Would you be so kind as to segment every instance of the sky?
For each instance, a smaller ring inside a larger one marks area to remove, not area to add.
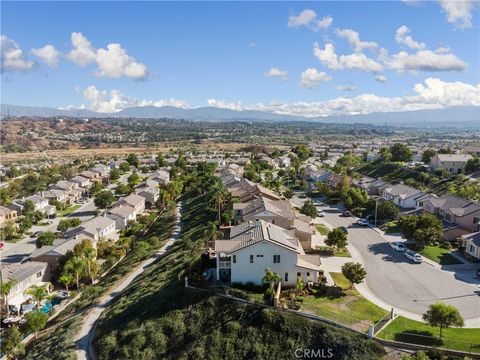
[[[410,1],[232,2],[1,2],[1,103],[62,108],[85,108],[101,112],[115,112],[131,106],[155,106],[172,105],[187,108],[211,106],[240,110],[251,109],[306,116],[317,116],[426,109],[480,104],[480,14],[478,1]]]

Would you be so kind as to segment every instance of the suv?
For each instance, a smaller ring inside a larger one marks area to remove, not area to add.
[[[352,213],[350,211],[346,210],[344,212],[343,210],[342,216],[347,217],[351,217],[352,215]]]
[[[398,242],[392,242],[391,244],[390,242],[390,247],[394,249],[395,251],[402,252],[406,250],[406,248],[402,243]]]
[[[405,253],[404,253],[406,258],[414,262],[415,263],[420,263],[423,261],[421,256],[418,254],[412,251],[405,251]]]

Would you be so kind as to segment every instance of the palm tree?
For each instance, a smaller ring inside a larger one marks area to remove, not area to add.
[[[64,267],[64,268],[67,272],[71,272],[75,277],[76,281],[76,286],[78,290],[80,287],[80,278],[83,273],[84,273],[85,267],[85,260],[82,258],[78,257],[74,257],[67,261],[67,262]]]
[[[6,313],[8,317],[10,315],[8,301],[8,296],[13,287],[16,285],[16,281],[12,279],[7,282],[3,282],[3,280],[0,284],[0,294],[6,307]]]
[[[58,281],[59,280],[65,287],[68,294],[68,286],[72,284],[74,279],[72,275],[68,273],[64,273],[59,277]]]
[[[274,288],[275,283],[279,282],[281,279],[280,275],[274,272],[273,272],[268,268],[265,269],[265,274],[261,281],[264,283],[269,284],[269,285],[272,291]]]
[[[82,256],[85,260],[85,265],[87,269],[88,276],[91,278],[92,282],[93,283],[95,275],[92,275],[92,268],[95,267],[96,261],[96,252],[95,248],[91,247],[85,247],[82,252]]]
[[[28,289],[25,293],[32,296],[35,301],[36,305],[36,308],[39,308],[41,304],[42,300],[43,300],[48,296],[48,292],[45,286],[37,286],[35,285]]]
[[[205,229],[205,235],[208,236],[207,241],[207,245],[208,247],[208,243],[211,239],[213,242],[214,243],[216,241],[217,237],[217,222],[215,221],[209,221]],[[213,247],[213,244],[210,245]]]

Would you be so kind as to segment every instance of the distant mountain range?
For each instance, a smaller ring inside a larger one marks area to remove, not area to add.
[[[186,109],[170,106],[156,107],[152,106],[138,107],[130,107],[115,113],[100,113],[89,110],[65,109],[58,109],[46,107],[36,107],[1,104],[1,117],[9,116],[46,117],[56,117],[60,116],[69,117],[96,118],[168,118],[198,121],[266,121],[278,122],[299,121],[350,124],[354,123],[396,126],[413,126],[426,127],[437,126],[480,127],[480,107],[476,106],[454,107],[443,109],[398,112],[380,113],[373,113],[362,115],[343,115],[311,118],[307,117],[280,114],[251,110],[238,111],[213,107],[205,107]]]

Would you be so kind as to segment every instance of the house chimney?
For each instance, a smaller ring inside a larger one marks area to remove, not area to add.
[[[255,224],[257,227],[261,225],[260,219],[257,218],[255,221]]]

